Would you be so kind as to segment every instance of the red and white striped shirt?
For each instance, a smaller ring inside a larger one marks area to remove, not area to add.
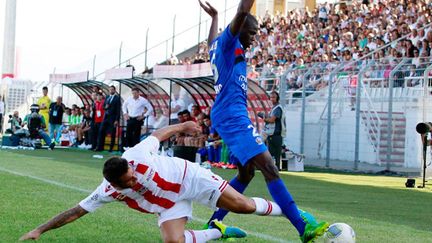
[[[174,206],[175,202],[180,201],[185,193],[185,189],[182,184],[187,172],[187,163],[185,160],[173,157],[161,156],[157,154],[159,146],[159,141],[155,136],[150,136],[124,153],[122,157],[126,159],[133,170],[138,181],[135,187],[122,190],[116,190],[105,178],[103,181],[93,193],[79,203],[82,208],[91,213],[106,203],[114,201],[121,201],[131,208],[146,213],[159,213]]]

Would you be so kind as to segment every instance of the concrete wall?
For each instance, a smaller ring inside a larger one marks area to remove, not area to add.
[[[342,113],[340,118],[334,118],[333,123],[331,137],[331,147],[330,152],[332,160],[354,161],[355,149],[355,111],[347,110]],[[326,127],[327,120],[319,123],[319,118],[324,106],[316,106],[307,110],[305,117],[305,132],[304,153],[308,159],[325,159],[326,155],[326,144],[320,147],[320,143],[326,143],[327,132]],[[301,128],[301,112],[296,110],[292,110],[286,109],[287,121],[287,134],[285,142],[290,149],[296,152],[300,152]],[[360,145],[359,157],[360,161],[373,164],[377,164],[377,154],[374,150],[374,148],[368,137],[368,133],[365,126],[361,123],[360,132],[360,137],[359,141]]]

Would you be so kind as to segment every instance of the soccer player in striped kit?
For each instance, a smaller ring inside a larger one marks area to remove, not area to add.
[[[212,209],[222,208],[236,213],[279,216],[283,214],[280,208],[276,203],[260,198],[248,198],[237,192],[223,179],[209,170],[201,168],[199,164],[193,163],[180,158],[158,155],[159,143],[179,132],[194,134],[202,129],[194,122],[190,121],[183,123],[169,126],[156,131],[150,136],[124,153],[122,157],[112,157],[105,162],[103,170],[104,179],[97,189],[76,206],[63,212],[21,237],[21,240],[38,239],[43,233],[52,229],[58,228],[94,211],[107,203],[118,201],[123,203],[129,207],[144,213],[153,213],[158,215],[158,222],[164,242],[203,242],[220,238],[238,238],[245,237],[246,233],[236,227],[228,227],[216,220],[210,223],[211,229],[199,230],[185,230],[185,225],[192,216],[192,201],[205,205]]]

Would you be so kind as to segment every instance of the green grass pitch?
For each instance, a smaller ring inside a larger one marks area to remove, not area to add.
[[[432,185],[425,189],[408,189],[404,187],[405,178],[342,174],[326,172],[315,172],[309,169],[312,172],[296,173],[282,173],[282,177],[300,208],[312,213],[320,220],[326,220],[331,223],[344,222],[352,226],[357,234],[357,242],[432,242]],[[101,169],[104,160],[92,159],[93,153],[83,151],[59,150],[50,151],[42,150],[30,151],[0,150],[0,242],[16,242],[20,236],[58,213],[75,205],[99,184],[102,179]],[[42,235],[40,242],[161,242],[155,215],[142,214],[119,203],[112,203],[92,214],[87,215],[75,222]],[[249,233],[248,237],[236,242],[300,242],[295,229],[284,217],[262,217],[254,215],[238,215],[230,213],[225,219],[225,223],[240,227]],[[187,228],[200,229],[213,212],[203,206],[194,204],[194,220],[188,224]],[[246,191],[246,195],[270,198],[263,179],[260,173],[256,173],[256,177]],[[213,169],[213,171],[228,180],[236,174],[234,170]]]

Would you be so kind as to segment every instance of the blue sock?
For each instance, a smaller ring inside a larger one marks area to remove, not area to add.
[[[290,221],[295,227],[301,236],[303,235],[306,224],[300,215],[296,205],[292,197],[286,188],[282,180],[281,179],[277,179],[267,183],[268,188],[271,195],[277,204],[280,206],[283,213]]]
[[[248,185],[241,182],[237,179],[237,176],[235,176],[229,183],[234,189],[240,193],[243,193],[246,188]],[[212,216],[209,221],[209,222],[215,219],[222,221],[224,218],[228,213],[228,211],[224,209],[219,208]]]

